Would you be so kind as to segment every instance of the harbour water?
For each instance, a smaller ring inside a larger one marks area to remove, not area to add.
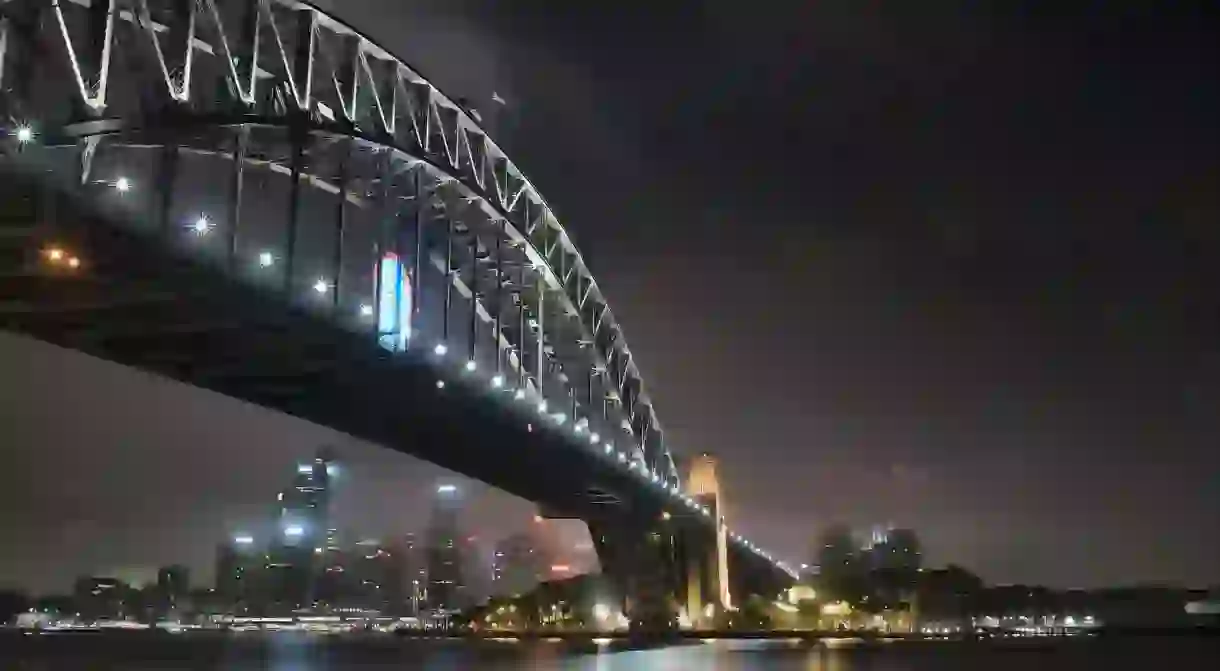
[[[758,641],[720,640],[646,649],[619,649],[606,645],[581,646],[557,642],[512,642],[402,639],[394,637],[323,637],[289,633],[240,635],[30,634],[0,633],[0,669],[18,671],[96,670],[115,671],[239,670],[296,671],[512,671],[528,669],[567,671],[968,671],[1077,671],[1085,669],[1215,668],[1220,659],[1220,639],[1199,637],[1130,637],[1114,639],[1050,639],[988,642],[899,642],[858,646],[849,642],[813,644],[787,640]]]

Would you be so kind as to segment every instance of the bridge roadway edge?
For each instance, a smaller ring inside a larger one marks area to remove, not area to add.
[[[599,512],[586,493],[588,487],[573,488],[573,483],[589,483],[619,498],[622,515],[658,516],[663,504],[591,450],[579,448],[557,432],[542,429],[534,418],[532,431],[523,411],[512,409],[510,399],[487,399],[491,393],[465,393],[458,374],[447,375],[447,388],[437,389],[438,372],[429,362],[411,354],[392,355],[377,345],[371,333],[356,333],[300,306],[290,306],[273,291],[258,291],[154,240],[107,222],[107,217],[91,211],[82,197],[58,192],[55,223],[44,221],[28,235],[33,239],[72,239],[90,259],[89,272],[99,273],[122,266],[122,273],[154,277],[178,298],[177,315],[193,323],[217,323],[206,349],[177,333],[168,323],[157,347],[127,347],[104,338],[77,338],[75,333],[57,328],[47,311],[0,315],[3,327],[58,345],[277,410],[428,461],[582,520]],[[329,361],[307,376],[312,384],[289,396],[262,390],[235,370],[233,375],[210,375],[209,366],[249,366],[253,377],[291,379],[296,373],[284,354],[308,351],[310,343],[334,350]],[[31,298],[37,301],[59,301],[61,313],[71,305],[71,292],[55,292],[54,281],[71,285],[81,280],[62,278],[43,283],[28,277],[20,283],[9,279],[5,300]],[[151,351],[164,351],[179,346],[192,350],[196,362],[183,364],[143,356]],[[0,184],[6,205],[19,189],[40,189],[28,176]],[[109,317],[102,312],[79,317],[104,334],[108,325],[95,321]],[[270,369],[260,369],[252,357],[279,351]],[[106,277],[113,295],[123,290],[124,276],[117,274]],[[223,327],[238,322],[251,330]],[[39,288],[20,288],[17,284],[39,284]]]

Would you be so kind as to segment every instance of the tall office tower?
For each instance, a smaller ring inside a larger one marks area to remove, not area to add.
[[[550,579],[550,566],[554,564],[571,565],[571,552],[567,552],[557,526],[563,522],[557,520],[547,519],[537,513],[526,532],[536,557],[535,563],[538,567],[537,580],[542,581]]]
[[[458,548],[461,562],[462,593],[459,599],[460,607],[466,607],[486,600],[490,593],[491,574],[490,549],[484,549],[477,536],[466,535],[458,537]]]
[[[467,605],[462,567],[463,562],[461,541],[458,522],[462,499],[456,485],[445,484],[437,487],[426,542],[426,557],[428,576],[428,606],[430,610],[444,613],[454,612]]]
[[[381,559],[382,568],[381,572],[383,581],[381,599],[383,603],[383,613],[400,616],[409,614],[409,599],[410,591],[408,583],[410,567],[410,554],[403,539],[399,538],[383,544],[382,548],[386,554]]]
[[[496,544],[493,554],[492,583],[491,592],[498,596],[511,596],[524,594],[534,589],[550,569],[549,564],[530,533],[517,533],[504,538]]]
[[[292,485],[281,493],[279,500],[280,531],[284,533],[279,544],[288,547],[306,546],[310,548],[325,547],[328,540],[333,540],[333,531],[329,524],[330,479],[337,466],[329,449],[322,448],[311,462],[299,464]]]
[[[686,484],[688,494],[702,505],[706,506],[712,511],[712,519],[716,520],[715,543],[712,557],[702,558],[705,566],[702,593],[713,599],[722,610],[731,607],[731,598],[729,590],[727,546],[728,536],[724,498],[719,476],[719,460],[709,453],[702,453],[691,459]],[[687,613],[691,618],[697,617],[694,613]]]
[[[382,614],[398,613],[401,607],[405,555],[400,546],[387,545],[376,539],[367,539],[356,543],[351,562],[350,574],[352,578],[349,582],[352,591],[350,604],[365,611],[375,611]]]
[[[216,593],[223,610],[232,614],[243,615],[261,611],[262,606],[261,589],[266,556],[262,550],[255,547],[253,536],[238,533],[230,541],[219,545],[217,553],[215,584]]]
[[[922,564],[921,549],[917,534],[910,529],[877,526],[873,528],[869,541],[861,551],[869,570],[886,570],[909,574],[917,573]]]
[[[891,557],[887,560],[886,565],[907,573],[916,573],[922,566],[922,548],[917,535],[914,530],[903,528],[891,528],[888,534],[888,543]]]
[[[402,589],[404,610],[407,615],[418,615],[424,607],[427,591],[427,570],[423,547],[421,547],[420,541],[414,533],[407,533],[401,541],[403,560],[403,582]]]
[[[858,545],[849,527],[841,524],[835,524],[825,528],[819,537],[815,551],[815,562],[822,577],[832,582],[852,576],[866,568],[861,566],[862,560]]]
[[[267,570],[268,597],[273,610],[281,612],[312,608],[315,600],[316,577],[321,573],[321,556],[325,550],[331,528],[329,524],[330,479],[337,467],[330,450],[323,448],[311,462],[299,464],[292,485],[280,493],[277,536],[272,545]]]
[[[131,587],[117,578],[105,577],[81,576],[75,581],[73,596],[73,604],[80,617],[87,621],[110,619],[121,619],[130,611],[132,591]]]
[[[326,543],[317,558],[317,571],[314,595],[314,600],[318,609],[327,611],[337,608],[347,606],[353,591],[351,583],[354,579],[351,566],[354,555],[352,547],[342,541],[335,529],[328,529]]]
[[[155,610],[158,617],[163,617],[183,606],[189,594],[189,569],[181,565],[172,565],[159,568],[157,575]]]

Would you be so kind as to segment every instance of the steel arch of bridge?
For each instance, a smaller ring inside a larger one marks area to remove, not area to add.
[[[584,259],[542,195],[476,121],[476,113],[448,97],[397,57],[339,20],[306,3],[289,0],[10,0],[0,3],[0,72],[4,111],[14,124],[35,123],[46,141],[70,141],[78,150],[75,180],[88,184],[94,157],[104,142],[164,147],[162,171],[176,169],[179,151],[213,152],[231,158],[236,192],[240,194],[245,166],[260,165],[289,176],[292,193],[284,285],[290,289],[299,191],[302,182],[341,196],[341,203],[385,203],[394,181],[406,176],[414,182],[405,189],[416,218],[415,245],[421,251],[423,203],[446,218],[445,255],[426,257],[446,277],[444,329],[448,334],[451,288],[468,297],[479,320],[494,324],[495,370],[507,365],[522,387],[544,399],[557,379],[565,388],[571,419],[595,420],[598,402],[606,437],[619,432],[632,449],[617,457],[644,478],[682,498],[678,475],[654,407],[619,324]],[[70,95],[35,77],[43,49],[50,47],[67,70]],[[334,174],[314,173],[304,154],[321,143],[346,147]],[[288,155],[266,156],[251,150],[252,136],[265,131],[287,138]],[[357,154],[381,170],[364,181],[347,173],[350,158]],[[61,118],[52,118],[44,99],[69,98]],[[469,245],[469,264],[455,263],[454,240]],[[772,557],[750,542],[733,533],[733,541],[767,559]],[[474,361],[478,323],[471,317],[470,359]],[[578,399],[576,378],[584,378],[585,399]],[[175,139],[192,135],[211,149]],[[412,255],[418,278],[425,254]],[[501,318],[516,311],[517,329]],[[228,224],[236,231],[239,205]],[[586,441],[597,434],[584,423]],[[344,204],[337,213],[341,235]]]

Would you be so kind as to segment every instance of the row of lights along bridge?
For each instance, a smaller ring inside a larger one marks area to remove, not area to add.
[[[616,450],[612,442],[602,440],[598,432],[590,431],[587,419],[573,419],[571,433],[595,446],[600,444],[603,453],[637,476],[643,481],[663,490],[675,501],[695,513],[710,517],[711,510],[681,492],[677,484],[667,484],[658,473],[649,469],[641,462],[630,458],[626,452]],[[793,577],[798,575],[787,563],[775,560],[771,554],[737,533],[731,531],[727,534],[733,541],[772,563]],[[80,266],[80,259],[57,246],[44,250],[48,260],[57,265],[64,263],[73,270]],[[550,412],[545,398],[536,400],[536,410],[542,418],[550,421],[557,427],[563,427],[570,420],[564,412]],[[196,236],[206,236],[213,228],[213,224],[205,214],[201,214],[188,226]],[[21,125],[12,133],[21,145],[34,141],[35,133],[29,125]],[[121,195],[129,192],[135,187],[129,177],[120,177],[109,183]],[[275,265],[277,258],[272,250],[262,250],[257,257],[258,266],[268,268]],[[327,294],[333,286],[327,278],[319,277],[311,286],[316,294]],[[503,389],[507,383],[504,375],[497,373],[487,381],[491,389]],[[433,355],[440,360],[448,355],[448,347],[443,341],[433,346]],[[373,317],[374,309],[370,303],[361,303],[358,309],[361,317],[367,319]],[[513,391],[513,399],[528,403],[530,394],[522,386]],[[475,373],[478,364],[472,359],[464,361],[463,370],[467,375]],[[437,390],[445,390],[446,380],[437,378],[436,384]],[[666,520],[671,516],[665,513]]]

